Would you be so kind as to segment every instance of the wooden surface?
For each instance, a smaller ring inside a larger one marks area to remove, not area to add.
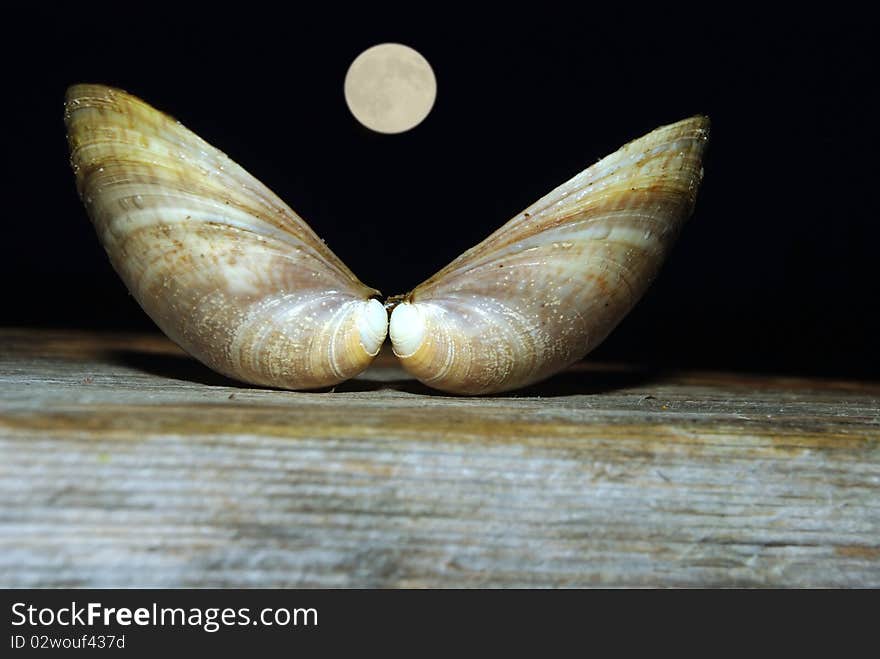
[[[301,393],[245,388],[211,373],[160,337],[0,330],[0,586],[291,586],[365,587],[482,586],[880,586],[880,384],[699,373],[665,373],[582,364],[544,384],[517,394],[491,398],[459,398],[436,394],[407,378],[390,357],[332,392]]]

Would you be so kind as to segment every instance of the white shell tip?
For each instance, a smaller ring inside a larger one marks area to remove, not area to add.
[[[413,304],[402,302],[393,309],[389,327],[393,350],[400,357],[407,357],[416,352],[424,340],[426,327],[424,318],[420,310]]]
[[[388,328],[388,315],[382,303],[375,299],[366,301],[361,313],[357,317],[357,327],[359,332],[361,344],[369,355],[374,356],[378,353],[387,334]]]

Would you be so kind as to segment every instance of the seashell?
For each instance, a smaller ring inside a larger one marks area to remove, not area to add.
[[[145,311],[170,338],[209,367],[232,378],[256,384],[295,389],[326,387],[354,376],[370,364],[390,331],[392,346],[406,370],[430,387],[459,394],[484,394],[512,390],[546,378],[584,356],[609,334],[648,288],[692,208],[702,174],[701,159],[708,137],[708,118],[698,116],[660,128],[627,145],[561,185],[409,293],[389,299],[390,321],[376,290],[363,285],[295,212],[232,160],[174,120],[123,91],[99,85],[75,85],[67,91],[65,119],[78,190],[114,268]]]
[[[393,348],[406,370],[430,387],[459,394],[485,394],[515,389],[546,378],[578,360],[604,340],[641,297],[657,273],[683,223],[691,214],[702,175],[701,158],[708,138],[709,118],[697,116],[658,129],[628,144],[555,189],[409,293],[395,299],[389,327]]]
[[[386,336],[388,317],[376,290],[361,283],[295,212],[232,160],[168,116],[123,91],[99,85],[75,85],[66,92],[65,116],[72,162],[80,195],[113,266],[142,308],[170,338],[207,366],[234,379],[261,385],[297,389],[324,387],[346,380],[366,368],[378,352]]]

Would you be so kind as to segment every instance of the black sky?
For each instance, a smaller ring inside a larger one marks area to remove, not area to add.
[[[761,16],[640,17],[634,8],[606,15],[545,10],[499,22],[492,16],[444,13],[427,5],[410,17],[350,16],[339,6],[283,13],[248,5],[224,14],[217,5],[150,7],[115,4],[11,13],[3,30],[7,70],[3,109],[8,213],[0,272],[5,282],[2,324],[138,329],[153,328],[112,271],[77,198],[68,163],[61,112],[64,89],[74,82],[98,82],[122,87],[174,116],[248,169],[300,213],[362,280],[390,295],[408,290],[543,194],[594,161],[657,126],[700,112],[712,117],[713,130],[697,209],[660,277],[644,300],[595,354],[597,358],[685,366],[876,378],[880,363],[877,258],[878,243],[876,53],[868,22],[847,29],[825,22]],[[438,99],[428,120],[409,133],[390,137],[371,133],[349,116],[341,86],[349,62],[365,48],[384,41],[400,41],[417,49],[432,63],[438,82]]]

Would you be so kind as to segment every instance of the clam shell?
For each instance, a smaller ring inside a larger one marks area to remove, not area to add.
[[[546,378],[578,360],[604,340],[644,293],[657,273],[684,221],[691,215],[702,174],[701,159],[708,138],[709,118],[697,116],[660,128],[628,144],[558,187],[402,298],[392,313],[389,330],[393,348],[406,370],[431,387],[459,394],[484,394],[515,389]]]
[[[72,164],[80,195],[115,270],[144,310],[169,337],[207,366],[232,378],[260,385],[296,389],[323,387],[346,380],[364,369],[378,352],[386,336],[387,313],[375,297],[379,292],[361,283],[294,211],[233,161],[173,119],[124,91],[99,85],[75,85],[67,91],[65,114]]]

